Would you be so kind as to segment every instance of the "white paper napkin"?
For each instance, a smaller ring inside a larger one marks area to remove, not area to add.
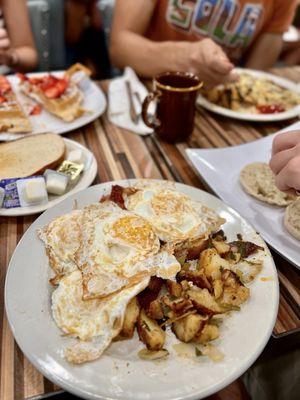
[[[146,87],[140,82],[140,81],[134,71],[130,67],[126,67],[123,76],[114,79],[110,82],[108,90],[108,119],[114,124],[122,128],[127,129],[139,135],[146,135],[152,133],[152,130],[144,124],[141,116],[136,124],[130,119],[130,104],[126,88],[126,80],[130,81],[131,87],[133,92],[137,92],[142,102],[148,93]],[[133,100],[136,112],[141,114],[141,105],[134,95]]]

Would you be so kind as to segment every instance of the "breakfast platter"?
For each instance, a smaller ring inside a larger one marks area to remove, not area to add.
[[[209,90],[203,91],[199,94],[197,101],[197,105],[222,116],[243,120],[260,122],[277,121],[281,121],[297,117],[300,113],[300,94],[299,87],[293,82],[287,79],[276,76],[270,73],[255,70],[236,68],[235,70],[239,76],[239,80],[234,84],[221,85]]]
[[[187,154],[198,172],[217,195],[236,210],[248,220],[262,236],[270,246],[297,267],[300,268],[299,238],[291,234],[290,224],[286,223],[288,213],[291,208],[289,204],[299,203],[296,196],[290,196],[280,192],[274,187],[273,182],[268,183],[269,174],[267,164],[270,157],[274,135],[270,135],[264,138],[249,143],[236,146],[218,149],[187,149]],[[259,190],[255,190],[244,177],[244,173],[251,172],[251,169],[256,169],[253,174],[257,177],[261,174],[261,182],[258,186]],[[296,123],[288,128],[289,130],[298,129],[299,123]],[[267,174],[259,173],[257,168],[267,170]],[[268,188],[271,195],[266,196]]]
[[[89,77],[88,70],[80,65],[76,64],[68,70],[48,73],[42,72],[38,73],[18,74],[1,77],[0,84],[1,93],[5,93],[0,99],[0,141],[14,140],[28,134],[33,134],[47,132],[53,132],[59,134],[63,134],[86,125],[102,115],[106,108],[106,100],[103,91]]]
[[[91,185],[95,178],[97,173],[97,162],[92,152],[80,144],[72,140],[59,137],[53,134],[42,134],[37,136],[32,135],[16,141],[0,144],[0,216],[20,216],[36,214],[54,206],[67,197]],[[55,171],[53,167],[58,167],[60,164],[62,167],[69,166],[80,169],[74,181],[68,177],[65,170]],[[26,194],[28,190],[31,194],[39,197],[30,199]],[[18,163],[12,163],[10,162],[18,157]],[[62,149],[57,149],[53,146],[54,141],[57,148],[61,145]],[[47,156],[49,157],[48,162],[51,163],[47,168]],[[43,150],[47,154],[40,157]],[[13,177],[17,175],[16,179],[11,177]],[[59,154],[55,154],[58,150]]]
[[[165,400],[178,398],[199,399],[209,396],[231,383],[247,370],[261,353],[271,334],[277,315],[279,294],[277,274],[273,260],[265,243],[255,231],[239,214],[217,198],[201,190],[181,184],[155,180],[123,180],[97,185],[72,194],[42,214],[28,229],[19,243],[10,261],[5,284],[5,303],[8,320],[16,341],[30,362],[46,377],[69,392],[86,399],[141,399],[149,396]]]

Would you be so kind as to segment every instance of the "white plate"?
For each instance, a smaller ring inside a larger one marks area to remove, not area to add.
[[[241,112],[233,111],[224,107],[219,106],[209,101],[200,94],[197,99],[197,104],[203,107],[208,110],[227,117],[243,120],[249,121],[266,122],[279,121],[294,118],[299,116],[300,112],[300,105],[283,112],[271,114],[263,114],[245,113]],[[272,74],[260,71],[248,69],[237,68],[234,70],[238,73],[247,73],[256,77],[266,78],[283,87],[299,94],[299,86],[290,80],[279,77]]]
[[[66,122],[55,116],[43,109],[40,115],[33,116],[29,116],[33,129],[32,133],[53,132],[59,134],[63,134],[79,128],[93,121],[101,115],[103,114],[106,108],[106,99],[102,90],[95,83],[91,81],[87,89],[83,92],[84,96],[82,106],[87,112],[83,115],[72,122]],[[20,91],[18,84],[19,84],[19,78],[15,75],[10,75],[8,78],[21,104],[25,104],[31,101]],[[15,134],[2,132],[0,135],[0,140],[13,140],[24,136],[24,134]],[[31,73],[27,76],[40,76],[45,75],[45,71],[41,73]],[[63,71],[56,72],[51,72],[51,74],[59,76],[63,75]]]
[[[245,192],[239,183],[239,174],[242,168],[246,165],[253,162],[269,162],[271,155],[272,142],[275,135],[274,134],[247,144],[224,148],[216,149],[186,149],[187,153],[198,172],[217,195],[241,214],[250,222],[269,244],[273,248],[289,261],[300,269],[300,261],[299,242],[287,232],[283,225],[283,218],[285,208],[269,205],[256,199]],[[283,130],[291,130],[300,128],[300,123],[298,122]]]
[[[70,365],[62,358],[62,349],[70,342],[71,338],[63,337],[52,319],[50,309],[50,300],[51,288],[48,282],[49,274],[48,262],[43,245],[36,235],[36,230],[44,226],[56,217],[71,211],[75,199],[77,199],[79,208],[99,200],[100,196],[107,193],[113,183],[106,183],[91,187],[74,195],[47,211],[36,220],[25,233],[13,254],[6,277],[5,296],[6,311],[11,328],[18,344],[24,353],[40,372],[59,386],[81,397],[88,399],[111,399],[134,400],[157,399],[161,400],[178,399],[200,399],[220,390],[236,379],[254,362],[265,346],[271,334],[277,315],[279,297],[277,274],[272,257],[267,249],[262,273],[251,286],[251,297],[241,311],[230,316],[221,330],[221,339],[216,340],[216,344],[225,355],[223,361],[215,363],[206,357],[186,359],[177,356],[169,343],[175,335],[170,335],[166,346],[171,352],[169,359],[159,362],[142,361],[137,355],[138,350],[144,346],[136,339],[113,343],[99,360],[79,366]],[[224,229],[229,239],[233,239],[239,231],[244,238],[265,245],[250,225],[233,210],[217,198],[205,192],[189,186],[177,184],[177,189],[213,208],[228,221]],[[129,185],[132,180],[113,182],[123,185]],[[271,277],[269,281],[261,281],[260,276]]]
[[[56,205],[63,200],[77,192],[90,186],[94,180],[96,176],[97,172],[97,163],[95,158],[91,151],[85,147],[78,143],[72,140],[64,138],[65,143],[67,148],[67,152],[78,149],[82,150],[83,156],[83,161],[85,166],[80,178],[75,186],[70,190],[63,195],[59,196],[52,195],[48,195],[49,202],[45,204],[27,207],[20,207],[12,208],[8,209],[0,208],[0,216],[19,216],[30,215],[43,212],[43,211]]]

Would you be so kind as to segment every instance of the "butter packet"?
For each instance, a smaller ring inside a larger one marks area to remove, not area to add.
[[[18,178],[13,178],[11,179],[2,179],[0,182],[0,188],[4,189],[4,191],[5,191],[3,200],[2,205],[3,208],[13,208],[20,207],[20,201],[18,192],[17,188],[17,184]]]
[[[69,183],[72,185],[76,184],[79,179],[82,172],[84,168],[84,165],[73,162],[66,160],[62,162],[62,163],[57,169],[58,172],[63,173],[69,176]]]
[[[25,207],[39,205],[48,203],[48,195],[46,189],[46,185],[45,180],[43,176],[29,176],[31,177],[23,178],[19,179],[16,184],[17,186],[19,197],[21,207]]]

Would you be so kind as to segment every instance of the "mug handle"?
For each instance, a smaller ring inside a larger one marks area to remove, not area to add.
[[[148,110],[149,106],[152,101],[156,100],[158,101],[161,96],[161,92],[156,90],[154,91],[149,93],[144,100],[142,106],[142,117],[145,124],[150,128],[154,129],[158,128],[161,124],[161,121],[155,116],[154,116],[150,119],[149,120]]]

